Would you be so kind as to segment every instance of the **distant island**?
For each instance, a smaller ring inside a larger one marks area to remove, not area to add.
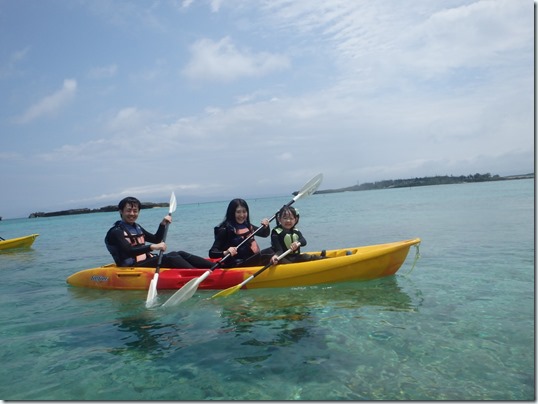
[[[509,180],[526,179],[534,178],[534,173],[520,175],[506,176],[492,175],[488,173],[482,174],[476,174],[463,176],[439,176],[392,180],[386,180],[375,182],[369,182],[348,187],[335,189],[319,190],[313,194],[323,194],[354,191],[359,191],[396,188],[424,186],[468,183]],[[35,212],[30,214],[29,218],[47,217],[104,212],[114,212],[118,211],[117,205],[109,205],[104,207],[95,209],[82,208],[51,212]],[[141,209],[161,207],[168,207],[168,202],[159,203],[145,202],[141,202]],[[294,196],[299,192],[293,192]]]
[[[397,188],[424,186],[436,185],[457,184],[483,182],[508,180],[527,179],[534,178],[534,173],[520,175],[506,176],[502,177],[498,175],[491,175],[490,173],[482,174],[477,174],[479,173],[465,176],[439,176],[392,180],[384,180],[376,182],[369,182],[348,187],[342,188],[316,191],[315,194],[321,194],[342,192]],[[297,191],[292,194],[296,195]]]
[[[35,212],[30,214],[29,218],[45,217],[58,216],[71,215],[91,213],[104,212],[118,212],[118,205],[109,205],[107,206],[95,209],[82,208],[78,209],[72,209],[60,211],[52,212]],[[141,202],[141,209],[146,209],[160,207],[168,207],[168,202],[164,203]]]

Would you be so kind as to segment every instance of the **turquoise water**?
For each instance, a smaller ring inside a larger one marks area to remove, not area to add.
[[[300,226],[309,244],[304,251],[367,245],[421,237],[420,259],[412,270],[415,247],[396,276],[373,281],[290,289],[242,290],[226,298],[208,299],[215,292],[201,291],[180,306],[164,310],[145,310],[146,291],[103,291],[69,287],[64,280],[75,271],[112,262],[103,244],[104,233],[117,218],[117,212],[49,218],[5,220],[0,222],[0,236],[10,238],[39,232],[32,249],[0,253],[1,346],[0,398],[6,400],[520,400],[535,400],[534,289],[534,180],[519,180],[502,182],[436,186],[308,196],[294,203],[301,213]],[[205,256],[212,242],[212,227],[222,219],[228,202],[183,205],[178,191],[178,207],[167,237],[170,249],[181,249]],[[269,217],[292,198],[288,197],[249,200],[252,218],[259,222],[264,216]],[[139,222],[153,231],[167,209],[143,210]],[[163,301],[173,293],[160,291],[159,298]],[[263,248],[268,240],[259,239]]]

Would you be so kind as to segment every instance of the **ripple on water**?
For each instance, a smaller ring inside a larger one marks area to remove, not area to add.
[[[382,331],[376,331],[369,333],[369,337],[372,339],[379,341],[385,341],[391,339],[394,335],[392,332],[384,330],[380,330]]]

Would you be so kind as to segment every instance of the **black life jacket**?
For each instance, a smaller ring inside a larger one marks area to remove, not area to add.
[[[135,223],[134,229],[135,233],[131,233],[132,229],[127,228],[122,221],[117,221],[114,225],[109,231],[113,231],[115,228],[120,228],[123,232],[126,239],[132,246],[145,245],[145,240],[144,233],[139,225]],[[132,262],[128,262],[131,257],[123,257],[120,252],[117,246],[108,243],[108,237],[105,237],[105,243],[108,250],[112,256],[114,260],[118,266],[126,266],[132,265],[136,262],[140,262],[145,260],[149,258],[147,253],[141,254],[132,259]]]

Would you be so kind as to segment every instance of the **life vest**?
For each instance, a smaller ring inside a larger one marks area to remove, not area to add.
[[[251,233],[251,228],[243,228],[239,229],[235,229],[235,234],[240,237],[242,241],[248,237]],[[259,253],[260,249],[257,243],[254,238],[253,236],[250,240],[250,249],[254,254]]]
[[[290,249],[292,243],[299,241],[299,235],[295,232],[295,228],[290,231],[286,230],[279,226],[273,230],[278,234],[280,243],[283,251]],[[295,251],[290,252],[293,254],[300,254],[300,248]]]
[[[246,227],[236,228],[227,222],[226,227],[227,235],[227,239],[230,245],[236,247],[244,241],[252,232],[252,226]],[[248,243],[244,243],[238,250],[238,256],[243,259],[247,259],[254,254],[258,253],[260,250],[258,243],[255,240],[253,236]],[[214,230],[216,236],[218,232],[221,227],[217,226]]]
[[[145,237],[143,232],[139,225],[135,223],[135,226],[134,226],[136,233],[133,234],[129,232],[129,230],[122,222],[118,222],[118,226],[122,229],[125,237],[129,243],[133,246],[145,245]],[[145,253],[136,256],[136,262],[145,261],[149,256]]]

